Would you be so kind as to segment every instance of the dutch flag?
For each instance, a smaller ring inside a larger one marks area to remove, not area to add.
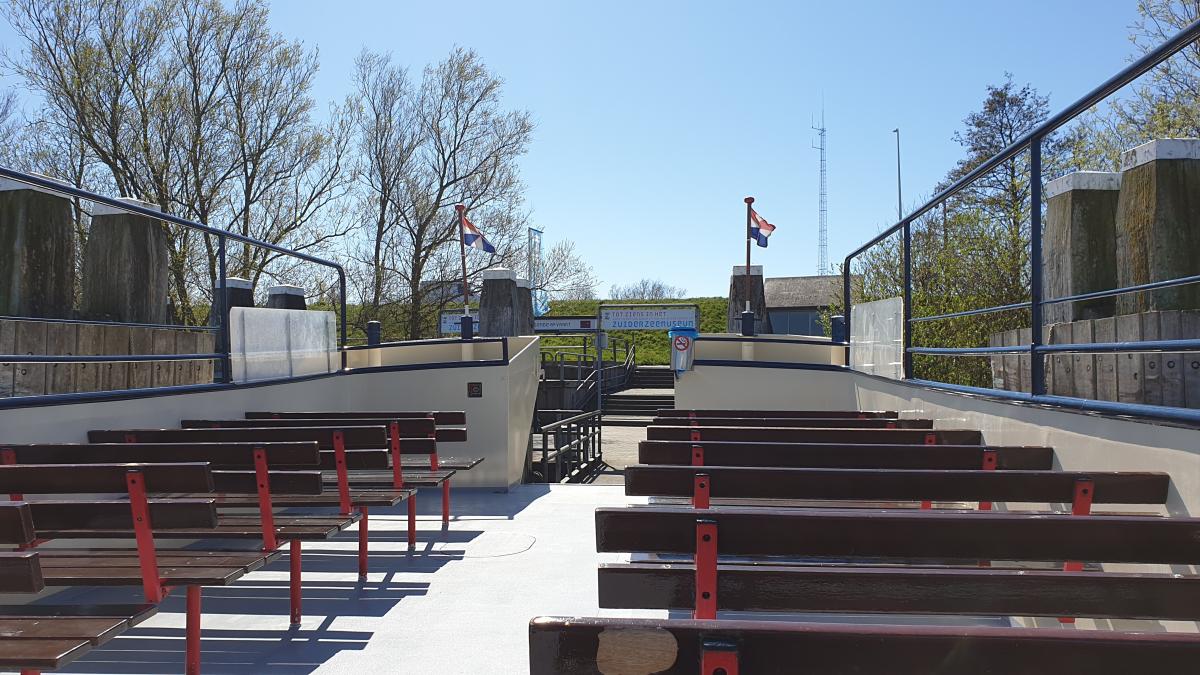
[[[480,231],[466,218],[464,213],[461,219],[461,232],[464,242],[467,247],[473,247],[484,251],[489,254],[493,254],[497,251],[494,246],[486,240]]]
[[[767,221],[751,208],[750,210],[751,220],[750,234],[757,242],[758,246],[766,248],[768,245],[768,238],[774,231],[776,227]]]

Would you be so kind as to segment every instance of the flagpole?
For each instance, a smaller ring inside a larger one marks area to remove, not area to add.
[[[751,284],[750,280],[751,272],[750,268],[751,262],[751,224],[752,220],[751,215],[753,201],[755,201],[753,197],[746,197],[744,200],[746,204],[746,264],[745,268],[746,286],[747,297],[745,307],[745,311],[751,311],[750,300]]]
[[[465,229],[463,225],[464,213],[466,208],[464,204],[459,204],[454,207],[458,214],[458,223],[460,247],[461,264],[463,285],[462,287],[464,306],[464,315],[469,315],[469,293],[467,285],[468,274],[467,269],[465,239]]]
[[[458,214],[458,223],[462,272],[463,314],[461,338],[468,339],[473,338],[469,307],[469,295],[468,276],[466,256],[465,233],[464,223],[466,206],[462,204],[458,204],[454,207]]]

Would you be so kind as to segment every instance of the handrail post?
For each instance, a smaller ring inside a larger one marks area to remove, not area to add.
[[[1044,343],[1043,308],[1043,247],[1042,224],[1042,137],[1035,135],[1030,141],[1030,192],[1031,208],[1030,215],[1031,295],[1030,299],[1031,317],[1030,371],[1031,379],[1031,393],[1035,396],[1045,395],[1046,389],[1044,361],[1040,349]]]
[[[852,369],[851,352],[851,326],[852,316],[851,305],[852,301],[851,297],[852,293],[851,284],[851,257],[847,256],[844,260],[842,273],[843,279],[844,326],[846,343],[845,352],[845,366]]]
[[[340,369],[344,371],[347,366],[347,355],[345,349],[347,342],[347,285],[345,271],[340,265],[336,267],[339,278],[340,316],[339,349],[340,355]]]
[[[912,345],[911,327],[912,311],[912,263],[911,240],[911,220],[904,220],[902,229],[903,289],[902,314],[902,373],[903,379],[913,379],[911,350]]]
[[[222,362],[221,383],[232,383],[232,377],[229,294],[227,283],[227,272],[226,237],[221,233],[218,237],[218,281],[220,285],[219,350],[223,355]]]

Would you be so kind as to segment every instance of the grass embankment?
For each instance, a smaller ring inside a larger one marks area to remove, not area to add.
[[[670,363],[670,348],[666,331],[609,331],[610,339],[630,341],[636,346],[637,360],[640,365],[665,365]],[[727,299],[722,297],[703,297],[664,301],[670,303],[694,303],[700,307],[700,332],[705,333],[725,332],[727,317]],[[551,301],[548,316],[596,316],[601,301],[597,300],[581,301]],[[562,338],[543,336],[543,345],[580,345],[580,338]],[[663,301],[620,301],[624,304],[663,304]],[[611,358],[611,349],[605,353],[607,358]]]

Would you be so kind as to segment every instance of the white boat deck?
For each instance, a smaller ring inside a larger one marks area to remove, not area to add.
[[[371,513],[371,575],[360,585],[356,572],[357,537],[352,530],[329,542],[304,544],[304,621],[298,630],[288,630],[288,579],[286,554],[269,568],[250,574],[227,588],[204,588],[203,673],[213,674],[310,673],[360,675],[367,673],[520,673],[528,671],[527,624],[536,615],[666,617],[665,611],[597,610],[597,562],[618,560],[618,555],[595,553],[594,508],[631,503],[620,485],[524,485],[506,493],[483,490],[454,490],[454,519],[446,531],[441,530],[439,495],[428,491],[421,494],[420,543],[415,553],[407,551],[405,508]],[[60,672],[104,674],[180,673],[184,662],[184,612],[182,593],[176,592],[163,604],[159,614],[135,629],[92,652]],[[100,591],[80,588],[58,595],[61,600],[138,601],[131,589]],[[888,622],[932,623],[931,618],[888,616]],[[1007,623],[1002,619],[958,619],[954,623]],[[869,622],[870,618],[843,616],[833,620]]]
[[[288,579],[286,554],[267,569],[252,573],[227,588],[204,588],[203,672],[209,674],[316,673],[363,675],[369,673],[518,673],[528,671],[527,625],[532,616],[547,614],[597,615],[596,554],[593,511],[598,506],[628,503],[621,486],[523,486],[504,494],[486,490],[454,490],[454,519],[446,532],[441,529],[439,500],[434,492],[422,492],[419,549],[407,552],[405,508],[371,513],[371,575],[360,585],[356,571],[357,536],[350,531],[331,541],[304,544],[304,620],[298,630],[288,630]],[[94,651],[60,672],[105,674],[178,673],[184,668],[184,612],[182,592],[176,592],[163,604],[159,614],[135,629]],[[71,591],[61,598],[115,597],[103,591]],[[665,616],[665,612],[611,612],[615,616]]]

